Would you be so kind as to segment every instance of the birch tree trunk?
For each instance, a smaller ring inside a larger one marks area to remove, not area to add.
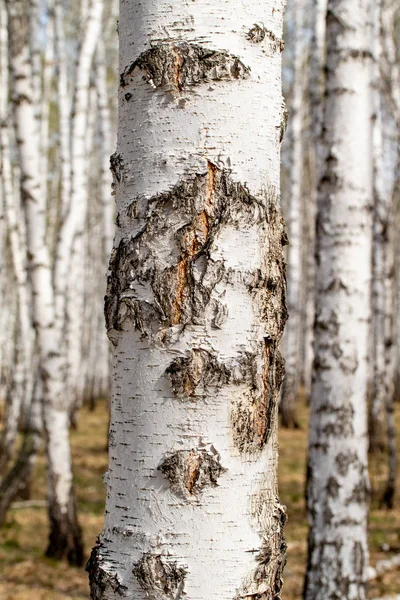
[[[104,254],[104,264],[106,265],[112,248],[114,229],[114,218],[115,204],[111,195],[111,182],[109,164],[109,153],[112,146],[112,135],[110,117],[110,112],[108,104],[106,60],[104,40],[100,38],[97,48],[96,79],[96,83],[98,103],[98,113],[99,129],[101,144],[100,156],[101,162],[100,172],[101,182],[101,190],[100,188],[104,226]]]
[[[305,596],[306,600],[358,600],[366,598],[368,552],[366,532],[369,488],[367,465],[367,437],[366,390],[368,374],[367,361],[370,312],[372,172],[371,125],[372,109],[371,90],[372,4],[370,0],[329,0],[326,17],[326,37],[327,43],[325,107],[322,126],[323,176],[319,183],[317,234],[317,283],[314,366],[310,416],[307,503],[310,526]]]
[[[284,338],[284,343],[286,366],[286,372],[283,384],[280,405],[281,421],[283,426],[291,428],[298,427],[296,416],[296,406],[301,384],[301,363],[300,359],[301,345],[301,316],[302,286],[304,282],[302,267],[302,188],[303,162],[302,133],[303,117],[302,113],[303,93],[303,50],[302,37],[303,33],[304,3],[300,0],[294,0],[291,17],[294,22],[294,74],[293,92],[291,102],[290,137],[290,146],[291,154],[289,180],[289,206],[287,222],[290,244],[288,250],[288,299],[289,319]]]
[[[61,180],[60,203],[59,213],[60,217],[59,222],[63,221],[67,214],[71,195],[71,136],[70,127],[71,105],[68,81],[66,46],[64,28],[65,12],[64,14],[63,0],[55,0],[54,7],[54,24],[55,46],[56,70],[57,92],[57,99],[59,118],[59,148],[61,167]],[[57,296],[56,301],[57,316],[62,320],[63,316],[62,309],[62,304],[58,309],[57,304]],[[62,294],[60,294],[59,302],[61,305]]]
[[[370,450],[375,451],[386,448],[385,428],[387,432],[387,445],[389,452],[389,476],[384,496],[384,502],[389,508],[393,506],[396,476],[396,451],[394,417],[394,391],[395,369],[394,339],[395,291],[394,275],[395,271],[395,216],[394,195],[395,175],[392,168],[397,164],[398,149],[392,147],[390,136],[395,126],[391,118],[390,109],[387,105],[388,95],[382,83],[382,75],[385,71],[383,47],[382,42],[388,33],[385,29],[389,24],[385,20],[385,3],[380,0],[375,2],[375,16],[374,21],[376,25],[375,44],[375,64],[374,73],[375,77],[374,154],[374,228],[373,261],[373,360],[372,394],[369,427],[370,441]]]
[[[26,221],[28,256],[33,295],[33,316],[37,334],[42,385],[44,429],[45,433],[48,470],[49,515],[50,519],[50,542],[47,552],[50,556],[60,557],[67,555],[70,561],[78,564],[82,562],[82,550],[81,533],[76,517],[72,478],[68,427],[69,421],[65,397],[64,378],[64,363],[60,348],[60,339],[57,333],[55,318],[55,302],[52,284],[50,257],[46,242],[46,208],[41,187],[39,164],[39,133],[35,117],[35,106],[32,95],[32,70],[29,46],[29,16],[25,0],[7,0],[11,76],[11,88],[15,114],[16,134],[18,141],[19,161],[21,169],[21,192]]]
[[[308,287],[307,287],[305,307],[304,361],[303,382],[306,392],[310,394],[314,353],[313,343],[314,335],[315,303],[316,290],[315,286],[316,268],[315,253],[316,245],[315,232],[317,193],[318,182],[321,176],[321,161],[322,151],[320,147],[324,99],[324,72],[326,45],[326,22],[327,0],[311,0],[311,29],[312,29],[309,72],[309,97],[311,113],[310,133],[313,141],[310,148],[311,178],[311,192],[309,196],[304,216],[306,222],[307,232],[306,240],[307,244],[307,254],[304,270]]]
[[[286,243],[279,202],[279,156],[282,122],[281,65],[283,2],[279,0],[216,3],[206,0],[201,3],[129,0],[120,2],[120,60],[119,127],[117,151],[112,158],[118,217],[118,227],[110,263],[106,309],[107,328],[113,351],[113,385],[107,503],[104,530],[88,564],[92,599],[144,598],[179,598],[183,594],[192,599],[280,598],[285,552],[283,533],[285,512],[277,496],[277,399],[284,369],[278,346],[286,318],[284,265],[281,246]]]
[[[383,121],[384,117],[383,94],[381,83],[382,47],[381,36],[382,13],[382,1],[376,3],[375,18],[376,27],[375,44],[375,78],[374,153],[374,233],[373,256],[373,367],[371,393],[372,391],[369,431],[371,452],[385,448],[385,414],[393,401],[394,387],[394,351],[393,347],[394,283],[394,220],[393,191],[390,185],[392,177],[384,156]]]
[[[76,81],[75,85],[71,119],[71,194],[66,213],[60,232],[55,269],[55,278],[57,321],[63,324],[66,320],[68,388],[71,403],[74,404],[75,383],[79,378],[79,367],[81,356],[82,302],[83,290],[82,263],[83,243],[82,239],[85,223],[87,196],[87,161],[85,136],[89,101],[89,85],[94,53],[100,32],[103,7],[103,0],[92,0],[89,11],[80,49],[75,77]]]

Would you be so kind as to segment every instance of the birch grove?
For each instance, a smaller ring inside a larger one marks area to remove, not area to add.
[[[0,0],[0,528],[1,598],[36,599],[74,598],[155,600],[219,598],[223,600],[381,600],[399,595],[399,479],[397,455],[400,408],[400,5],[398,0],[173,0]]]

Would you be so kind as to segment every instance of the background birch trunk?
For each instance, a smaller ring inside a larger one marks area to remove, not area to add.
[[[395,195],[394,191],[396,176],[395,171],[398,166],[398,149],[391,139],[396,125],[391,115],[390,98],[384,85],[387,62],[384,51],[385,42],[384,38],[390,34],[389,22],[385,22],[386,10],[385,2],[377,1],[375,5],[375,64],[374,68],[375,82],[374,92],[375,98],[374,133],[374,204],[373,271],[373,364],[369,429],[370,439],[370,451],[374,452],[388,448],[389,458],[389,476],[383,498],[387,507],[393,507],[396,475],[396,451],[394,418],[393,413],[395,369],[395,231]],[[398,143],[398,132],[395,139]]]
[[[324,72],[326,45],[326,22],[327,0],[311,0],[310,12],[311,16],[311,35],[309,69],[309,93],[308,100],[310,104],[310,118],[309,129],[311,140],[309,149],[310,173],[310,191],[304,217],[306,224],[305,238],[307,242],[305,263],[303,268],[307,285],[306,297],[304,305],[305,310],[304,321],[304,356],[303,383],[306,393],[310,395],[314,353],[313,349],[316,290],[315,286],[316,268],[315,254],[316,246],[315,231],[318,182],[321,176],[321,164],[322,150],[320,146],[322,121],[324,101]]]
[[[47,552],[49,556],[61,557],[67,555],[70,561],[78,564],[82,562],[82,546],[80,530],[77,521],[72,483],[71,460],[68,429],[68,413],[65,400],[64,363],[55,321],[55,304],[52,283],[50,256],[46,242],[46,206],[40,179],[39,158],[39,131],[35,117],[35,105],[32,93],[32,67],[29,46],[29,15],[24,0],[7,0],[11,77],[10,83],[14,107],[16,132],[21,170],[21,194],[25,216],[29,265],[33,294],[33,315],[39,351],[43,402],[43,413],[48,471],[50,542]]]
[[[302,136],[303,118],[303,83],[304,79],[303,62],[304,58],[303,37],[304,12],[305,4],[302,0],[296,0],[292,3],[291,12],[292,26],[294,30],[294,78],[291,102],[291,110],[288,134],[290,138],[290,150],[291,154],[288,191],[289,203],[287,219],[289,242],[288,253],[288,277],[287,281],[289,318],[284,337],[284,353],[286,364],[286,370],[280,403],[280,412],[282,425],[289,428],[298,427],[296,415],[296,406],[300,390],[301,380],[301,345],[302,323],[301,313],[303,296],[304,275],[302,265],[303,210],[302,195],[303,160]]]
[[[75,76],[75,85],[70,126],[71,130],[71,195],[66,214],[61,226],[55,268],[55,278],[57,314],[60,322],[65,323],[65,333],[67,340],[67,376],[68,392],[72,408],[75,402],[75,382],[79,380],[79,366],[81,358],[82,327],[83,309],[82,305],[84,289],[82,266],[84,248],[83,235],[86,219],[88,186],[87,181],[88,174],[87,167],[86,137],[87,113],[89,102],[89,88],[94,54],[100,33],[102,20],[103,0],[92,0],[89,10],[80,48]]]
[[[307,502],[310,526],[305,596],[307,600],[364,599],[368,563],[367,530],[368,497],[366,388],[368,376],[367,361],[370,312],[372,175],[371,122],[372,113],[371,86],[372,4],[369,0],[329,0],[326,15],[326,37],[327,43],[325,108],[322,122],[323,174],[319,184],[317,234],[317,284],[315,338],[315,356],[310,415]]]
[[[283,2],[279,0],[213,3],[208,0],[199,5],[181,0],[173,3],[130,0],[120,2],[120,57],[119,130],[116,154],[112,158],[119,224],[110,263],[106,309],[107,328],[113,351],[113,386],[107,507],[104,530],[88,564],[92,598],[178,598],[184,593],[193,600],[217,597],[223,600],[244,597],[280,598],[285,551],[283,532],[285,513],[277,495],[277,398],[284,370],[278,346],[286,318],[285,283],[282,247],[286,242],[279,204],[279,153],[283,122],[281,66]]]

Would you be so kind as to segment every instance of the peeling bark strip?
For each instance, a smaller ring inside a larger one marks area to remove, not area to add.
[[[143,589],[147,592],[150,599],[159,600],[178,600],[183,593],[186,571],[183,567],[179,567],[176,562],[169,559],[161,555],[154,555],[147,553],[142,558],[134,567],[133,572]]]
[[[282,38],[283,0],[248,1],[225,0],[216,7],[214,0],[161,2],[154,0],[125,0],[120,3],[121,66],[130,65],[121,77],[118,144],[112,163],[117,209],[117,229],[109,268],[105,312],[109,338],[112,342],[113,366],[107,504],[104,529],[90,564],[92,597],[103,600],[126,598],[164,600],[186,597],[192,600],[279,599],[286,548],[283,539],[284,512],[279,502],[277,480],[277,398],[284,368],[278,347],[287,316],[285,270],[282,248],[287,242],[280,210],[279,138],[283,119],[280,51],[271,51],[269,40]],[[266,38],[257,44],[246,36],[255,23],[263,23]],[[185,90],[195,90],[185,102]]]
[[[243,79],[249,76],[250,69],[243,64],[238,58],[225,52],[214,51],[195,44],[182,41],[159,44],[141,54],[124,72],[121,76],[120,83],[122,87],[127,86],[136,68],[141,70],[146,81],[155,88],[169,86],[178,91],[210,81]]]
[[[220,464],[220,457],[213,447],[211,450],[201,449],[181,450],[165,458],[158,468],[168,478],[172,490],[186,498],[199,493],[206,487],[218,485],[217,481],[221,474],[227,470]]]

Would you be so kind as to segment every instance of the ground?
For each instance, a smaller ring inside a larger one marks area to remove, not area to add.
[[[39,500],[38,505],[29,508],[24,505],[11,509],[5,526],[0,532],[0,563],[2,567],[2,576],[0,584],[0,600],[85,600],[89,599],[87,577],[84,569],[71,568],[64,562],[58,563],[43,557],[47,539],[46,509],[43,505],[45,494],[45,474],[44,461],[42,455],[38,462],[31,492],[31,500]],[[280,431],[280,488],[281,500],[287,507],[289,518],[286,528],[286,536],[289,548],[283,593],[284,600],[300,600],[305,566],[307,529],[304,499],[304,485],[307,433],[307,409],[304,405],[299,411],[300,429]],[[83,527],[86,558],[102,527],[105,491],[101,476],[107,470],[106,436],[108,424],[107,406],[105,402],[99,402],[94,413],[85,408],[81,410],[77,431],[72,432],[72,440],[76,489],[78,500],[80,520]],[[379,499],[377,494],[373,497],[369,528],[371,564],[375,564],[378,559],[391,557],[393,551],[400,552],[400,494],[396,500],[396,510],[388,511],[379,508]],[[399,570],[386,575],[372,585],[369,594],[371,598],[400,591]],[[371,480],[374,490],[383,489],[385,456],[381,456],[371,462]],[[397,407],[397,421],[400,426],[400,403]],[[387,543],[391,551],[385,553],[382,548]]]

